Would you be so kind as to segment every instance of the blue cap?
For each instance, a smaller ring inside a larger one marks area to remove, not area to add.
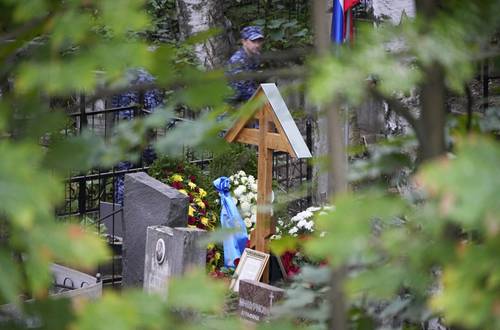
[[[254,40],[264,38],[264,36],[261,28],[257,26],[247,26],[241,30],[241,38],[247,40]]]

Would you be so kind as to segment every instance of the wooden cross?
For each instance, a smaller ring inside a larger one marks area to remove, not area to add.
[[[310,158],[311,154],[288,109],[276,85],[272,83],[261,84],[251,100],[256,99],[262,101],[262,105],[254,110],[252,114],[239,119],[226,133],[225,138],[228,142],[238,142],[258,146],[258,175],[256,228],[251,236],[251,247],[262,252],[269,252],[268,242],[270,237],[275,231],[275,226],[271,218],[272,173],[273,157],[273,151],[279,151],[286,152],[294,158]],[[267,283],[268,271],[265,270],[263,281]],[[252,126],[258,120],[258,127]]]

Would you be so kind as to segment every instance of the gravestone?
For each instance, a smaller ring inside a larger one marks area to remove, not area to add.
[[[124,214],[124,222],[123,233],[124,237],[123,252],[123,287],[143,287],[144,264],[147,229],[149,226],[162,225],[173,227],[183,227],[187,226],[187,219],[189,198],[175,189],[166,185],[142,172],[125,175]]]
[[[249,280],[241,280],[239,286],[239,313],[241,318],[255,322],[261,321],[267,318],[270,314],[272,306],[284,296],[284,290],[267,284]]]
[[[122,237],[123,237],[123,210],[120,204],[105,202],[100,201],[99,206],[99,217],[104,225],[106,229],[106,234]]]
[[[206,263],[206,247],[197,243],[206,235],[206,231],[196,228],[172,228],[165,226],[151,226],[147,228],[147,235],[144,270],[144,290],[148,292],[166,292],[167,282],[170,277],[184,274],[190,267],[200,267],[204,268]]]

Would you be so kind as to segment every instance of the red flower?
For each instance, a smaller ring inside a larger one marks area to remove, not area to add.
[[[196,223],[196,218],[195,218],[192,216],[188,216],[188,224],[191,225],[195,225]]]
[[[195,183],[196,179],[197,178],[193,175],[189,176],[190,181],[194,183]],[[197,189],[199,190],[198,187]]]
[[[287,273],[287,275],[292,276],[296,274],[300,271],[300,267],[293,263],[293,259],[296,253],[297,252],[293,252],[287,251],[281,257],[282,263]]]
[[[183,186],[182,182],[177,181],[172,183],[171,182],[171,186],[178,190],[183,189],[184,186]]]
[[[234,266],[237,267],[240,261],[240,258],[236,258],[234,261]]]

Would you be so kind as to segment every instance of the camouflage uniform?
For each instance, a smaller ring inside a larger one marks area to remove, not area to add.
[[[227,64],[227,74],[232,75],[240,73],[256,71],[260,64],[260,56],[252,56],[247,53],[243,47],[242,47],[232,55]],[[254,93],[258,87],[257,81],[252,80],[231,81],[230,85],[233,89],[236,92],[231,101],[238,103],[248,100]],[[263,39],[264,37],[263,33],[260,27],[256,26],[247,26],[241,30],[241,39],[246,40],[252,40]]]
[[[112,107],[125,107],[144,102],[143,105],[144,109],[152,112],[156,108],[162,104],[161,94],[159,90],[153,89],[144,92],[142,101],[140,98],[140,93],[136,91],[131,91],[112,97]],[[134,69],[127,72],[128,79],[131,86],[154,82],[156,80],[153,76],[143,69]],[[115,183],[115,202],[123,205],[124,189],[124,175],[122,174],[117,176]],[[153,149],[148,146],[143,152],[142,157],[142,161],[144,165],[150,164],[156,159],[156,155]],[[134,110],[123,110],[118,112],[118,118],[121,120],[132,120],[134,117]],[[134,167],[134,164],[128,161],[121,161],[116,165],[116,170],[120,171],[124,170],[128,170]]]
[[[237,74],[243,72],[249,72],[256,71],[260,63],[259,58],[254,56],[249,56],[242,47],[233,54],[227,64],[228,69],[227,74],[232,75]],[[235,94],[232,100],[236,103],[248,100],[254,93],[257,89],[258,85],[254,80],[242,80],[238,81],[233,81],[229,84],[235,92]]]

